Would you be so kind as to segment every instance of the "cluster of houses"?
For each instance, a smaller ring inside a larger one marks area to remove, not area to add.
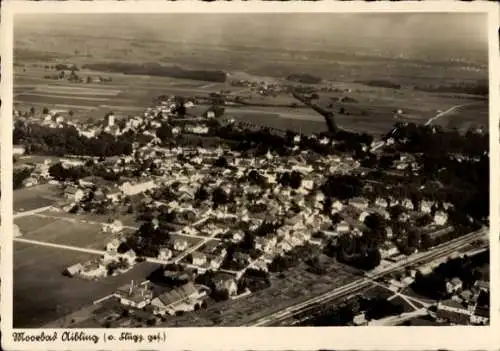
[[[115,238],[106,245],[106,249],[104,253],[100,258],[87,261],[83,263],[77,263],[71,266],[67,267],[63,273],[64,274],[70,277],[75,277],[92,280],[101,279],[111,275],[115,275],[124,273],[131,269],[135,265],[137,257],[134,251],[130,250],[121,254],[117,251],[121,243],[119,239]]]
[[[472,288],[468,289],[463,289],[463,284],[459,278],[454,278],[446,283],[446,289],[451,298],[439,302],[437,306],[436,317],[441,321],[448,323],[459,325],[469,324],[476,325],[485,325],[489,324],[490,313],[489,312],[489,304],[482,304],[478,303],[480,293],[489,295],[489,282],[478,280]]]

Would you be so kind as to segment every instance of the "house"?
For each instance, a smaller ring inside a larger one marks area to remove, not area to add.
[[[173,243],[173,249],[176,251],[183,251],[187,249],[189,245],[188,246],[188,242],[184,239],[178,238],[179,239],[175,239]]]
[[[77,275],[82,271],[83,267],[81,263],[78,263],[71,266],[67,267],[63,274],[70,276],[68,277],[73,277]]]
[[[123,226],[122,222],[118,220],[114,220],[112,223],[108,223],[103,225],[103,232],[108,232],[114,234],[121,232],[123,230]]]
[[[129,266],[133,265],[136,262],[137,256],[134,250],[131,249],[129,250],[120,256],[122,257],[128,262]]]
[[[13,149],[13,154],[14,156],[19,155],[23,155],[25,153],[26,149],[24,146],[18,145],[14,145],[12,151]]]
[[[376,205],[383,208],[387,208],[388,206],[389,205],[387,200],[383,198],[379,197],[375,200],[375,205]]]
[[[445,225],[447,222],[448,218],[448,214],[445,212],[441,211],[437,211],[434,216],[434,223],[437,225]]]
[[[227,292],[230,297],[233,296],[237,295],[238,289],[235,279],[232,277],[224,277],[226,276],[218,278],[215,282],[215,286],[218,291],[222,291]]]
[[[382,258],[383,259],[394,256],[395,256],[400,253],[399,252],[398,248],[393,244],[391,242],[387,242],[382,245],[379,250]]]
[[[14,238],[17,237],[18,237],[22,236],[22,232],[20,230],[19,226],[17,224],[13,224],[13,230]]]
[[[344,233],[349,231],[350,230],[350,226],[346,221],[342,221],[336,225],[335,230],[336,232],[340,233]]]
[[[83,190],[75,187],[70,187],[65,190],[64,196],[66,200],[78,203],[79,202],[84,198],[85,194]]]
[[[144,308],[151,302],[153,295],[152,291],[149,288],[148,284],[134,284],[134,281],[131,281],[131,283],[121,287],[115,292],[114,296],[118,298],[121,304],[135,308],[140,309]]]
[[[456,293],[461,290],[463,285],[461,280],[460,279],[455,277],[450,281],[446,282],[446,289],[448,294],[452,294]]]
[[[348,203],[352,206],[360,210],[365,210],[367,209],[369,205],[369,201],[367,199],[360,197],[356,197],[358,198],[354,198],[350,199]]]
[[[353,321],[354,325],[358,326],[365,325],[369,322],[366,319],[366,317],[365,312],[362,312],[353,317]]]
[[[173,315],[179,311],[185,312],[194,310],[201,307],[203,301],[202,300],[207,294],[206,290],[196,286],[191,282],[190,282],[180,287],[166,292],[155,298],[151,301],[151,305],[155,314],[161,315],[168,314]]]
[[[105,266],[101,264],[97,261],[89,261],[84,264],[81,271],[80,272],[80,276],[83,278],[90,279],[94,279],[101,278],[107,276],[107,270]]]
[[[436,315],[437,314],[438,318],[446,320],[454,324],[467,324],[470,320],[472,313],[471,309],[466,307],[455,301],[451,299],[438,302]]]
[[[217,256],[210,260],[210,268],[213,270],[218,270],[222,265],[224,261],[225,257],[226,256]]]
[[[410,199],[406,198],[402,200],[401,205],[408,210],[414,210],[414,205],[412,201]]]
[[[153,180],[149,181],[133,184],[129,182],[125,182],[120,186],[120,190],[126,195],[130,196],[142,193],[148,190],[150,190],[156,188],[156,185]]]
[[[433,211],[432,210],[433,203],[434,202],[425,200],[421,202],[420,207],[420,211],[427,214],[429,214]]]
[[[244,237],[244,233],[241,231],[235,231],[237,232],[233,233],[231,240],[235,243],[238,243],[242,241]]]
[[[111,252],[116,253],[119,246],[120,246],[121,242],[117,239],[113,239],[112,241],[108,242],[106,246],[106,250],[107,252]]]
[[[475,282],[474,287],[475,287],[480,291],[489,292],[490,286],[489,282],[483,280],[479,280]]]
[[[158,255],[158,259],[161,260],[168,261],[172,256],[173,255],[171,250],[167,248],[160,248],[159,251]]]
[[[478,325],[486,325],[488,324],[490,319],[490,315],[489,308],[476,306],[476,307],[473,314],[471,315],[470,320],[471,324]]]
[[[207,259],[206,255],[200,252],[199,252],[196,251],[191,254],[192,256],[192,264],[195,265],[200,266],[204,265],[207,261]]]

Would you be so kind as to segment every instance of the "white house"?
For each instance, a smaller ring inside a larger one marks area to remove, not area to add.
[[[195,252],[192,253],[192,264],[195,265],[200,266],[204,265],[207,261],[207,259],[206,255],[200,252],[195,251]]]
[[[350,230],[350,226],[346,221],[342,221],[336,225],[336,231],[340,233],[344,233],[349,231]]]
[[[338,212],[342,211],[343,207],[343,204],[339,201],[337,200],[332,203],[332,210],[336,210],[336,212]]]
[[[117,250],[121,243],[120,242],[118,239],[113,239],[113,240],[107,243],[106,247],[106,251],[109,252],[117,252]]]
[[[401,204],[402,206],[409,210],[414,210],[414,206],[412,201],[410,199],[406,198],[404,199],[403,200]]]
[[[179,239],[181,238],[177,239],[176,239],[173,244],[173,249],[176,251],[183,251],[187,249],[188,247],[188,242],[184,239]]]
[[[433,202],[425,200],[421,202],[420,207],[420,211],[424,213],[430,214],[432,211]]]
[[[437,225],[444,225],[447,223],[448,219],[448,214],[445,212],[441,211],[437,211],[434,217],[434,223]]]
[[[144,192],[148,190],[156,188],[156,185],[153,180],[145,182],[134,184],[129,183],[131,182],[126,182],[120,186],[120,190],[125,194],[129,196],[139,194]]]
[[[172,252],[170,249],[166,248],[161,248],[160,250],[159,248],[158,259],[161,260],[168,261],[172,256]]]
[[[379,206],[383,208],[387,208],[388,206],[389,205],[387,200],[383,198],[379,197],[375,200],[375,205]]]

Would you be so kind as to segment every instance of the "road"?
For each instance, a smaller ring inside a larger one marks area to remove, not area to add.
[[[427,310],[424,308],[411,312],[407,313],[404,313],[400,315],[387,317],[379,320],[375,320],[368,323],[368,325],[373,326],[392,326],[397,325],[409,320],[413,319],[417,317],[420,317],[428,315]]]
[[[436,120],[453,112],[463,107],[479,104],[483,103],[485,102],[472,102],[474,103],[469,103],[465,104],[455,105],[446,110],[439,113],[435,116],[429,119],[425,124],[427,126],[431,124]]]
[[[275,325],[288,319],[299,313],[305,312],[323,303],[350,295],[365,289],[371,285],[373,280],[378,279],[408,266],[420,263],[430,262],[438,258],[443,257],[467,245],[488,232],[487,227],[478,231],[470,233],[461,237],[435,247],[430,250],[410,256],[401,261],[387,267],[380,268],[366,273],[365,277],[361,278],[343,286],[318,296],[312,297],[307,300],[288,307],[282,310],[268,314],[267,316],[252,320],[243,324],[245,326],[264,326]]]
[[[431,125],[434,121],[451,113],[463,107],[479,104],[483,103],[485,102],[471,102],[473,103],[462,104],[453,106],[444,111],[443,111],[428,119],[426,123],[424,125],[426,126]],[[385,145],[385,141],[379,141],[372,146],[371,151],[372,152],[373,152]]]

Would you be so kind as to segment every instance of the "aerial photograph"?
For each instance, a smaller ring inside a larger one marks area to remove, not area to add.
[[[14,18],[13,139],[13,328],[111,328],[261,326],[413,326],[490,325],[489,174],[489,98],[487,14],[478,13],[393,13],[300,13],[16,14]]]

